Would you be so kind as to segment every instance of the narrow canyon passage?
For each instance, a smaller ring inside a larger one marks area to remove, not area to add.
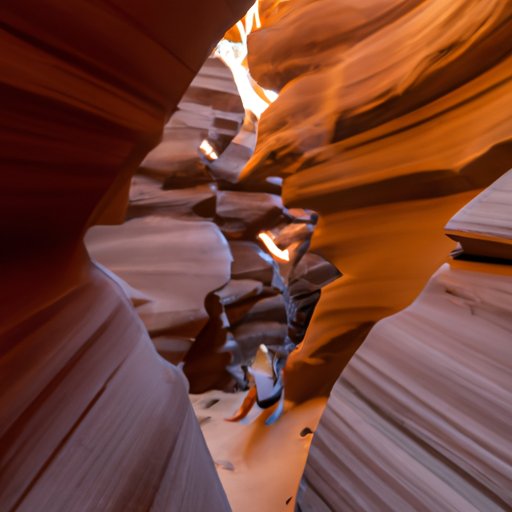
[[[43,8],[33,0],[6,0],[0,8],[1,168],[0,213],[0,511],[282,511],[313,512],[512,511],[512,95],[512,1],[495,0],[197,0],[189,1],[49,0]]]
[[[378,319],[401,309],[415,298],[455,244],[442,234],[445,223],[479,191],[479,186],[433,171],[421,178],[384,178],[377,186],[359,185],[346,192],[317,191],[310,200],[308,194],[319,178],[312,173],[312,183],[298,188],[293,178],[307,175],[308,166],[327,173],[323,160],[347,159],[348,142],[325,157],[304,157],[297,166],[283,157],[262,158],[257,155],[276,142],[265,130],[276,130],[273,119],[290,106],[286,93],[271,106],[258,139],[258,113],[267,107],[255,94],[249,81],[243,81],[246,69],[232,59],[228,40],[223,40],[215,53],[232,66],[233,77],[218,58],[210,58],[195,79],[166,128],[163,142],[146,158],[134,183],[128,216],[146,219],[140,233],[127,234],[131,241],[150,229],[150,214],[172,218],[170,197],[181,198],[181,209],[188,203],[189,219],[195,215],[203,221],[178,232],[167,248],[169,263],[183,259],[179,282],[174,276],[175,268],[169,269],[169,287],[180,291],[179,306],[184,307],[182,289],[185,285],[196,298],[196,310],[202,310],[206,298],[206,325],[200,326],[198,311],[177,314],[173,306],[166,306],[175,325],[153,325],[147,311],[162,285],[162,274],[137,307],[160,353],[177,365],[182,362],[193,393],[192,401],[230,502],[235,509],[295,507],[295,490],[302,470],[292,472],[281,466],[303,467],[312,434],[300,435],[302,431],[313,432],[335,379]],[[323,441],[328,423],[343,435],[344,429],[330,407],[322,420],[301,490],[301,507],[315,510],[326,506],[335,510],[338,502],[350,507],[371,495],[364,486],[357,491],[357,479],[335,484],[335,492],[325,485],[330,475],[342,473],[347,462]],[[376,356],[371,332],[364,350],[355,358],[335,388],[332,403],[342,388],[343,421],[378,421],[366,415],[366,401],[381,410],[394,401],[367,390],[385,365],[393,364],[390,356]],[[267,346],[284,369],[287,354],[302,341],[320,293],[307,278],[310,271],[317,285],[326,285],[337,277],[336,269],[307,249],[312,235],[318,248],[348,274],[328,288],[302,350],[293,352],[287,370],[286,398],[305,405],[298,407],[288,400],[283,418],[284,401],[262,414],[254,402],[275,404],[282,387],[279,371],[272,371]],[[130,269],[134,248],[109,261],[117,227],[95,227],[88,237],[90,253],[132,283],[150,284],[147,278],[134,280]],[[271,77],[279,72],[280,66],[259,72],[258,44],[262,37],[256,31],[248,59],[263,84],[276,86]],[[152,254],[147,263],[134,256],[147,272],[154,273],[158,247],[148,237],[138,250]],[[472,165],[473,176],[492,161],[499,173],[510,160],[483,156]],[[406,495],[389,506],[390,497],[365,504],[365,508],[406,508],[411,498]],[[359,381],[351,375],[365,353],[377,360]],[[244,28],[257,22],[246,18],[244,25],[231,29],[226,37],[235,36],[237,52],[247,39]],[[354,440],[349,435],[344,441],[357,455],[342,451],[350,460],[366,460],[360,449],[361,436]],[[428,506],[438,508],[445,502],[464,503],[464,487],[456,484],[457,491]],[[261,487],[257,504],[250,504],[240,496],[240,489]],[[201,230],[207,218],[218,243],[208,242],[208,254],[203,253],[206,239]],[[211,277],[218,276],[218,281],[209,282],[201,270],[206,263],[192,262],[201,255],[206,256]],[[487,509],[502,498],[482,493],[480,507]],[[277,245],[277,256],[259,238],[267,233]],[[367,148],[362,156],[370,160],[388,149]],[[188,232],[189,251],[177,258],[177,247],[184,245],[184,230]],[[386,264],[375,268],[367,255],[376,252]],[[286,209],[280,198],[284,175],[286,200],[297,207]],[[160,199],[150,207],[146,204],[151,186]],[[390,445],[402,451],[406,438],[393,437]],[[276,16],[265,23],[291,23],[291,17]],[[414,409],[417,419],[429,423],[426,411]],[[375,468],[376,478],[388,463],[384,458]],[[285,463],[275,459],[275,450],[286,452]],[[412,361],[429,358],[420,351],[410,356]],[[368,474],[371,464],[362,461],[360,473]],[[242,424],[224,423],[243,402],[233,418]],[[414,158],[399,154],[398,158],[414,166]],[[314,206],[322,215],[301,208],[303,204]],[[423,457],[414,452],[411,461],[420,465]],[[290,268],[306,273],[290,278]],[[403,359],[393,372],[406,371]],[[377,433],[389,421],[383,414]],[[391,484],[388,491],[396,496],[400,489]],[[364,406],[355,399],[366,392]],[[162,195],[161,188],[169,189],[167,202]],[[225,265],[212,265],[223,255]],[[298,300],[289,294],[298,288]],[[194,278],[205,288],[196,289]],[[333,185],[332,178],[319,183]],[[161,245],[163,236],[153,236]],[[436,379],[448,378],[440,372]]]
[[[165,128],[163,141],[145,158],[132,181],[126,222],[119,226],[97,226],[90,229],[85,240],[90,256],[118,280],[144,323],[160,355],[182,368],[190,386],[192,402],[231,504],[237,509],[253,510],[239,490],[259,484],[264,490],[254,508],[291,505],[304,464],[311,436],[300,432],[315,427],[326,400],[319,399],[291,412],[291,403],[286,404],[287,418],[270,428],[279,420],[285,407],[281,372],[288,354],[303,338],[322,288],[340,275],[330,263],[307,249],[318,217],[315,212],[282,206],[280,177],[241,187],[236,183],[256,144],[258,119],[249,107],[245,110],[232,72],[215,51],[199,71]],[[276,461],[276,450],[287,454]],[[225,39],[217,47],[225,49]]]

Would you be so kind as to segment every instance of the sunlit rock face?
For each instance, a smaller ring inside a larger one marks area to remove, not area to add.
[[[245,169],[244,181],[261,180],[263,176],[280,175],[285,177],[283,198],[286,205],[312,208],[321,215],[311,248],[333,262],[345,276],[325,289],[301,349],[293,354],[286,369],[287,396],[297,402],[329,391],[339,374],[376,321],[409,305],[455,245],[444,236],[442,228],[455,212],[510,167],[512,127],[509,110],[512,101],[510,39],[512,4],[499,1],[457,1],[333,2],[262,2],[263,28],[249,37],[249,61],[251,73],[264,86],[280,89],[280,95],[261,118],[256,153]]]
[[[2,59],[2,185],[0,193],[0,232],[2,239],[0,357],[1,392],[0,397],[0,502],[5,510],[122,510],[225,510],[230,509],[187,399],[185,381],[178,371],[158,357],[143,326],[119,286],[105,272],[92,265],[80,239],[88,225],[115,222],[122,220],[131,176],[149,150],[159,141],[164,124],[221,34],[243,14],[247,2],[92,2],[78,0],[69,2],[4,2],[0,10]]]
[[[250,37],[249,66],[260,85],[282,93],[260,122],[257,150],[238,183],[238,175],[255,146],[256,122],[244,112],[233,83],[215,58],[204,61],[225,30],[244,13],[247,1],[170,2],[44,2],[6,0],[1,7],[3,176],[0,194],[0,234],[2,238],[0,357],[0,503],[8,510],[225,510],[230,509],[187,399],[184,375],[157,355],[154,346],[170,362],[182,361],[193,392],[248,386],[247,375],[240,370],[256,359],[261,341],[279,356],[303,338],[322,286],[339,276],[324,255],[346,274],[325,291],[301,350],[294,353],[286,369],[286,396],[296,402],[333,392],[316,436],[299,497],[301,510],[405,510],[412,509],[501,510],[510,508],[510,349],[510,244],[509,177],[499,181],[456,215],[452,215],[511,165],[511,3],[498,0],[341,0],[262,0],[262,29]],[[443,264],[411,307],[377,325],[333,389],[336,378],[377,321],[409,306],[455,245],[463,259]],[[95,227],[88,233],[88,252],[104,265],[92,263],[81,241],[87,227],[123,221],[131,176],[136,171],[125,225]],[[259,376],[261,382],[281,394],[282,381]],[[253,387],[244,403],[270,401]],[[264,437],[259,429],[250,429],[248,451]],[[278,434],[291,437],[286,414]],[[306,252],[314,228],[313,249],[320,254]],[[283,203],[280,177],[285,177]]]
[[[280,89],[280,97],[262,117],[257,148],[243,179],[248,182],[270,175],[284,175],[284,204],[312,208],[320,214],[311,247],[336,264],[344,276],[324,290],[301,349],[292,354],[285,372],[286,396],[298,402],[319,394],[332,393],[313,441],[297,502],[301,511],[346,510],[508,510],[512,503],[509,483],[512,479],[510,421],[511,312],[510,221],[510,174],[497,181],[512,165],[510,105],[512,98],[511,3],[498,1],[348,2],[264,2],[263,29],[250,37],[250,71],[265,86]],[[460,243],[458,260],[448,258],[455,240]],[[470,203],[483,187],[493,185]]]

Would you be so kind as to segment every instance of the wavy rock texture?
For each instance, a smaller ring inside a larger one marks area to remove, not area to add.
[[[512,475],[512,440],[509,426],[512,421],[510,383],[512,316],[512,276],[509,267],[486,264],[453,264],[443,266],[414,304],[399,314],[378,323],[336,384],[312,445],[299,501],[302,510],[390,510],[425,510],[492,511],[509,510],[512,505],[510,486]]]
[[[182,363],[193,395],[215,389],[227,391],[246,390],[255,382],[247,369],[255,361],[260,345],[265,345],[277,368],[282,366],[289,351],[302,340],[323,286],[339,276],[337,270],[321,257],[307,252],[317,218],[313,211],[283,208],[280,177],[240,186],[237,179],[255,147],[257,119],[251,112],[245,112],[230,69],[218,57],[209,57],[194,79],[165,128],[162,142],[145,158],[132,182],[126,223],[120,226],[95,226],[87,233],[86,241],[89,252],[119,283],[131,300],[161,355],[175,364]],[[265,377],[260,379],[258,403],[269,407],[282,396],[282,372],[262,363]],[[289,262],[274,260],[258,237],[259,233],[267,230],[276,245],[287,251]]]
[[[1,370],[0,501],[4,510],[225,510],[230,509],[189,403],[183,378],[178,371],[158,357],[140,320],[118,286],[92,266],[81,242],[83,231],[93,223],[118,221],[123,217],[130,177],[146,153],[159,141],[164,124],[220,35],[242,15],[247,2],[128,2],[106,1],[36,2],[3,2],[0,8],[2,75],[0,79],[2,110],[2,185],[0,195],[0,230],[2,241],[0,360]]]
[[[480,245],[482,234],[493,237],[494,245],[508,247],[512,216],[500,217],[499,212],[506,205],[489,201],[508,193],[512,171],[454,216],[447,226],[459,226],[462,219],[478,222],[479,229],[466,232],[466,239],[475,238],[469,256],[464,249],[461,258],[484,258],[485,262],[456,260],[442,266],[415,302],[402,312],[379,322],[336,383],[313,441],[298,500],[301,510],[412,510],[503,511],[512,508],[512,435],[509,427],[512,421],[510,378],[512,362],[512,260],[488,260],[487,244]],[[497,236],[496,225],[503,227]]]
[[[2,336],[10,345],[1,357],[1,446],[2,474],[0,489],[0,501],[4,510],[190,510],[211,510],[212,503],[221,510],[229,508],[187,396],[187,384],[183,375],[158,357],[142,324],[116,284],[92,266],[81,283],[23,323]]]
[[[227,283],[230,277],[232,256],[228,245],[220,230],[213,222],[216,209],[216,190],[198,148],[205,138],[225,147],[238,132],[243,122],[244,110],[234,84],[230,70],[218,59],[208,58],[190,85],[164,129],[163,141],[146,156],[132,181],[126,222],[119,226],[95,226],[87,233],[86,242],[90,255],[120,278],[138,313],[159,350],[173,363],[181,361],[195,338],[210,318],[204,306],[206,296]]]
[[[292,354],[285,371],[286,396],[298,403],[312,396],[333,392],[314,438],[297,503],[299,510],[507,510],[511,508],[510,405],[511,272],[509,262],[502,264],[509,248],[509,177],[503,178],[456,216],[448,224],[448,234],[462,243],[463,258],[487,258],[487,263],[453,262],[438,271],[420,297],[410,305],[454,245],[443,233],[443,227],[460,208],[512,166],[512,123],[508,112],[512,99],[511,2],[492,1],[314,2],[264,2],[263,29],[250,36],[250,71],[262,85],[280,89],[280,96],[262,117],[256,151],[242,178],[248,183],[270,176],[284,176],[284,204],[317,210],[319,219],[311,248],[337,265],[344,276],[324,290],[301,349]],[[494,253],[482,252],[482,238],[494,241]],[[356,349],[366,339],[362,348],[348,365]],[[402,313],[374,323],[407,307]],[[500,265],[488,257],[502,257]]]
[[[139,171],[163,182],[164,189],[179,189],[212,181],[198,152],[198,148],[204,139],[208,139],[216,148],[218,153],[224,150],[239,132],[245,116],[245,112],[230,70],[220,59],[209,57],[199,71],[181,99],[177,110],[171,117],[165,127],[162,142],[148,154],[142,163]]]
[[[201,221],[190,222],[154,215],[130,220],[121,226],[97,226],[88,233],[86,240],[91,255],[141,293],[140,298],[134,297],[139,315],[151,335],[175,334],[190,338],[196,335],[206,322],[208,316],[204,308],[204,300],[207,294],[229,281],[232,257],[227,244],[220,232],[211,222]]]
[[[376,321],[408,306],[453,246],[443,235],[442,227],[458,209],[510,167],[512,126],[508,110],[512,100],[510,38],[512,3],[493,0],[363,2],[337,1],[264,2],[263,28],[249,37],[251,73],[261,84],[281,89],[279,99],[263,114],[255,153],[242,178],[247,183],[272,175],[285,176],[283,197],[286,205],[312,208],[321,215],[311,248],[334,263],[345,276],[327,287],[321,298],[301,350],[293,353],[286,368],[288,397],[297,402],[319,394],[328,394],[335,380]],[[323,59],[315,57],[319,48]]]

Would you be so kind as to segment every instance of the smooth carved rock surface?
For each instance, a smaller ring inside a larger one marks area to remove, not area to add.
[[[256,77],[260,85],[269,89],[279,90],[293,79],[303,74],[331,65],[338,58],[333,49],[344,51],[391,21],[419,4],[419,0],[406,0],[391,2],[387,0],[347,0],[340,2],[329,0],[321,0],[313,2],[309,0],[297,0],[290,2],[284,2],[277,0],[262,0],[260,3],[264,27],[272,26],[272,36],[264,29],[253,33],[250,38],[248,56],[251,73]],[[295,36],[301,34],[300,40]]]
[[[510,38],[512,3],[498,0],[457,0],[448,4],[442,0],[381,2],[376,0],[362,2],[297,0],[289,2],[262,2],[262,29],[249,36],[251,74],[264,85],[281,87],[280,96],[264,114],[259,125],[257,147],[242,176],[242,182],[260,181],[266,176],[284,176],[283,195],[284,205],[315,209],[319,214],[318,226],[313,235],[311,249],[334,263],[345,276],[325,288],[301,349],[290,356],[286,370],[287,396],[296,402],[330,391],[334,381],[376,321],[400,310],[411,303],[454,245],[444,237],[442,228],[461,207],[512,166],[512,123],[509,113],[512,96],[512,44]],[[343,18],[339,31],[329,21]],[[322,59],[315,58],[315,49],[320,48]]]
[[[166,190],[162,189],[162,182],[154,178],[142,175],[136,175],[132,180],[130,191],[130,198],[127,213],[127,219],[156,215],[163,217],[170,217],[181,220],[201,220],[212,218],[215,213],[216,195],[215,191],[210,184],[202,184],[190,186],[185,188]]]
[[[119,287],[92,265],[78,285],[2,335],[4,353],[0,361],[1,445],[2,476],[0,490],[0,501],[5,510],[167,510],[172,509],[211,510],[212,503],[221,510],[229,508],[187,397],[187,384],[182,374],[158,357],[144,327]]]
[[[122,221],[132,173],[161,136],[162,128],[221,33],[239,17],[248,3],[228,1],[200,2],[45,2],[7,0],[0,7],[3,73],[0,79],[3,136],[0,228],[3,244],[0,345],[0,502],[10,510],[225,510],[230,509],[188,403],[182,374],[157,356],[144,328],[126,297],[147,314],[156,346],[172,361],[184,357],[192,341],[188,332],[176,334],[167,312],[179,304],[145,279],[152,254],[143,251],[144,265],[131,274],[148,289],[138,289],[91,265],[80,240],[91,224]],[[251,39],[253,76],[283,92],[261,121],[258,148],[236,190],[278,193],[283,175],[286,204],[317,209],[321,215],[312,246],[337,264],[346,277],[326,289],[302,349],[287,367],[287,393],[295,401],[326,393],[376,321],[408,305],[454,244],[442,236],[442,227],[461,206],[510,167],[511,3],[498,0],[352,1],[262,1],[264,28]],[[510,360],[510,266],[455,262],[438,273],[417,303],[378,326],[337,385],[312,451],[301,499],[302,508],[358,508],[362,503],[377,510],[450,506],[463,511],[475,508],[494,510],[510,508],[509,390],[505,383]],[[191,232],[200,232],[217,208],[210,178],[234,182],[254,144],[256,128],[248,117],[232,143],[243,118],[240,103],[219,65],[209,60],[168,127],[162,145],[144,160],[126,225],[169,251],[169,239],[156,229],[186,217]],[[286,332],[272,285],[279,285],[275,263],[251,240],[230,243],[235,260],[230,276],[223,257],[218,268],[227,289],[210,294],[205,285],[209,320],[198,335],[217,349],[232,344],[224,318],[228,318],[248,344],[234,354],[244,363],[263,328],[278,344]],[[318,296],[316,277],[308,284],[296,276],[310,294],[293,305],[298,332],[307,322]],[[208,172],[196,149],[205,134],[226,153]],[[191,295],[193,332],[206,320],[195,285]],[[219,360],[219,388],[232,383],[225,351],[212,352]],[[312,229],[283,232],[282,243],[298,235],[305,251]],[[239,465],[220,457],[218,464],[236,474]],[[162,282],[173,273],[172,263],[165,261]],[[132,243],[121,239],[121,247],[137,253]],[[123,273],[120,251],[112,262]],[[237,112],[228,115],[221,107],[228,102]],[[465,252],[481,257],[479,245]],[[396,379],[411,383],[405,392]],[[331,469],[346,478],[332,480]]]
[[[512,364],[512,275],[511,266],[462,262],[442,266],[415,302],[402,312],[378,323],[345,370],[333,390],[313,442],[306,468],[299,502],[303,511],[344,510],[392,511],[411,510],[503,511],[511,508],[512,453],[510,368]]]
[[[505,114],[494,102],[508,101],[496,89],[509,92],[510,66],[506,63],[512,46],[506,32],[510,31],[510,3],[497,0],[457,0],[447,5],[441,0],[429,0],[422,3],[397,1],[388,3],[388,8],[394,5],[397,16],[383,19],[388,22],[373,34],[362,33],[357,43],[347,49],[336,39],[329,40],[326,34],[312,22],[317,46],[328,41],[332,58],[322,60],[311,73],[301,75],[287,83],[278,100],[270,108],[259,125],[260,139],[253,162],[259,165],[266,156],[276,155],[283,164],[286,158],[296,160],[304,153],[327,143],[345,140],[360,133],[381,126],[380,135],[394,135],[399,116],[413,115],[402,120],[404,125],[424,129],[423,124],[439,116],[452,114],[461,124],[481,102],[488,104],[490,115],[477,117],[480,122],[492,124],[497,132],[490,132],[478,123],[471,127],[475,144],[486,141],[485,136],[493,138],[484,150],[510,137],[502,132],[509,125],[498,121],[507,119]],[[251,69],[257,80],[264,80],[257,74],[259,39],[267,45],[278,49],[283,40],[302,40],[303,31],[297,31],[294,23],[308,7],[317,6],[317,2],[291,1],[286,4],[293,15],[268,20],[268,26],[250,36],[252,54]],[[273,60],[274,75],[278,73],[286,61],[285,55],[277,59],[277,50],[264,52],[267,62]],[[445,96],[449,95],[424,116],[414,116],[413,111]],[[340,14],[354,3],[349,1],[337,2],[322,2],[324,9],[333,3]],[[468,133],[453,130],[450,139],[452,147],[459,136],[466,142]],[[478,147],[468,145],[465,153],[459,155],[460,159],[478,154]],[[418,170],[454,170],[455,166],[429,167]],[[484,92],[495,92],[492,103],[481,97]],[[379,8],[381,1],[363,2],[371,9]],[[436,127],[448,130],[450,125],[437,122]],[[372,137],[364,137],[379,143],[377,130]],[[272,167],[272,158],[262,165]],[[397,174],[381,171],[389,178]],[[316,17],[328,15],[318,10]],[[453,101],[461,108],[457,111],[453,108]],[[409,9],[398,8],[409,3]],[[389,156],[400,156],[398,150]],[[395,125],[382,126],[395,120]],[[456,90],[466,84],[461,93]],[[371,24],[373,13],[366,22]],[[360,143],[353,145],[362,150]],[[406,156],[415,155],[410,150]]]
[[[512,365],[512,260],[502,251],[500,259],[489,259],[488,244],[476,243],[438,270],[416,301],[402,312],[377,323],[334,387],[312,445],[298,500],[302,510],[322,511],[341,508],[348,510],[412,510],[503,511],[512,508],[512,434],[509,427],[512,421],[510,377]],[[467,227],[466,236],[493,240],[494,246],[508,248],[512,216],[499,214],[509,205],[507,193],[510,171],[458,212],[447,225],[447,234],[452,235],[454,226]]]
[[[263,1],[262,29],[249,36],[251,74],[264,85],[280,89],[280,96],[261,117],[255,154],[244,170],[242,181],[249,184],[271,176],[284,176],[283,199],[286,206],[314,209],[320,215],[312,240],[312,250],[333,262],[344,275],[324,290],[301,348],[290,356],[285,372],[285,395],[297,402],[333,391],[313,441],[298,501],[301,510],[508,510],[511,506],[510,414],[510,355],[512,284],[509,264],[454,262],[442,267],[415,303],[411,304],[455,245],[443,233],[444,224],[462,245],[462,257],[482,258],[498,254],[483,254],[479,236],[493,237],[505,255],[508,245],[508,178],[499,181],[452,220],[453,215],[512,166],[512,124],[509,113],[512,96],[511,23],[512,3],[493,0],[363,2],[298,0],[283,2]],[[366,343],[348,363],[364,339]]]
[[[150,334],[174,334],[193,338],[205,324],[208,316],[204,308],[204,299],[208,293],[224,285],[230,278],[231,254],[227,243],[216,226],[210,222],[200,221],[193,222],[155,216],[133,219],[120,226],[97,226],[91,229],[85,239],[92,258],[96,259],[144,295],[147,299],[137,305],[137,311]]]
[[[169,2],[70,1],[70,2],[5,1],[0,8],[2,73],[0,80],[2,114],[2,185],[0,193],[0,232],[2,240],[0,351],[0,469],[0,502],[6,510],[96,511],[101,510],[230,510],[190,405],[183,376],[156,354],[145,329],[120,287],[91,264],[80,240],[87,227],[99,222],[119,222],[123,219],[131,176],[149,150],[158,142],[166,121],[219,37],[247,10],[248,2],[215,1]]]
[[[143,157],[159,140],[163,125],[207,56],[211,45],[221,37],[224,28],[242,14],[247,3],[221,2],[151,2],[143,6],[125,2],[93,3],[77,0],[64,6],[54,1],[45,4],[45,15],[41,16],[38,2],[4,2],[0,14],[7,29],[2,36],[2,52],[4,64],[2,101],[5,142],[3,148],[5,161],[18,161],[24,172],[9,174],[9,181],[4,185],[1,206],[2,230],[14,236],[42,232],[57,236],[56,232],[81,230],[109,186],[108,202],[127,189],[121,186]],[[195,44],[183,45],[183,40],[201,24],[202,29]],[[37,214],[24,206],[32,203]],[[55,193],[57,182],[63,193]],[[79,193],[80,201],[72,200]]]
[[[200,388],[202,372],[209,373],[207,383],[228,389],[233,379],[225,369],[231,360],[227,351],[216,355],[209,352],[205,346],[221,349],[226,339],[226,331],[215,307],[210,304],[209,295],[230,281],[232,256],[227,242],[214,221],[219,193],[199,148],[201,141],[207,139],[220,151],[231,141],[241,128],[245,113],[229,69],[220,59],[209,57],[188,88],[165,128],[161,143],[146,156],[131,184],[127,220],[122,226],[95,226],[87,233],[86,242],[90,254],[116,277],[125,290],[147,328],[158,351],[166,359],[176,364],[183,361],[196,341],[204,352],[199,359],[209,359],[195,374],[188,366],[186,370],[193,392]]]
[[[420,292],[424,283],[445,259],[455,244],[442,235],[443,227],[452,214],[473,198],[470,192],[447,197],[399,202],[321,215],[313,240],[313,248],[342,271],[343,277],[323,290],[301,349],[290,356],[288,371],[288,396],[300,400],[315,393],[327,394],[344,367],[365,338],[374,323],[408,305]]]
[[[165,127],[162,142],[148,154],[141,164],[141,172],[164,181],[164,187],[169,189],[184,188],[212,181],[198,151],[201,142],[206,139],[215,144],[217,151],[223,150],[238,133],[242,125],[245,113],[230,70],[220,59],[209,57],[199,71],[180,101],[177,111],[173,114]]]
[[[216,214],[219,218],[219,223],[224,233],[230,238],[247,238],[252,234],[254,237],[258,231],[263,230],[274,225],[282,214],[283,205],[280,197],[273,194],[254,192],[219,191],[217,198]]]
[[[282,396],[282,367],[289,351],[302,340],[323,285],[339,275],[329,263],[316,255],[318,261],[331,276],[314,284],[308,282],[308,266],[295,266],[306,253],[317,217],[313,212],[297,209],[292,212],[283,207],[281,196],[281,179],[275,177],[245,186],[236,182],[241,170],[252,151],[258,121],[252,113],[244,111],[230,70],[219,58],[209,57],[187,90],[165,128],[162,142],[145,158],[132,182],[126,223],[120,226],[96,226],[87,233],[86,241],[89,252],[118,283],[132,301],[161,355],[174,364],[182,363],[192,395],[214,389],[226,391],[247,390],[255,384],[248,369],[256,360],[260,347],[270,364],[263,366],[270,396],[258,391],[259,404],[271,405]],[[267,230],[267,236],[291,254],[290,263],[274,261],[258,234]],[[287,292],[289,272],[294,272],[296,284]],[[234,284],[238,279],[244,283],[241,288]]]

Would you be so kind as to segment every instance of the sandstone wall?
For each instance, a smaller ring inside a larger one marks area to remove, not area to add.
[[[312,444],[298,502],[302,511],[345,510],[389,511],[410,510],[505,511],[512,507],[512,437],[509,426],[512,420],[510,380],[512,363],[512,235],[512,202],[510,198],[512,175],[510,171],[491,187],[478,196],[449,222],[447,229],[463,234],[465,242],[456,259],[442,265],[413,304],[401,312],[377,323],[334,387]],[[488,238],[492,238],[492,248],[499,249],[500,259],[488,255]]]
[[[409,305],[453,246],[441,230],[450,217],[477,193],[510,167],[512,125],[509,113],[512,99],[510,43],[511,3],[499,1],[438,1],[353,2],[325,1],[268,2],[263,27],[249,38],[251,72],[261,84],[280,88],[280,98],[262,115],[256,152],[246,168],[244,179],[249,182],[270,175],[284,175],[284,204],[315,209],[321,216],[311,247],[335,264],[345,277],[326,287],[301,350],[293,354],[287,367],[287,395],[297,402],[317,394],[328,394],[336,378],[376,321]]]
[[[118,222],[123,218],[130,178],[147,152],[159,141],[166,120],[219,38],[248,8],[248,2],[217,1],[209,2],[41,1],[4,1],[0,8],[2,73],[0,80],[2,150],[0,200],[0,235],[2,239],[0,357],[0,501],[2,509],[35,511],[160,510],[226,510],[230,509],[189,403],[183,375],[157,355],[140,320],[117,284],[91,263],[81,241],[87,227],[98,222]]]
[[[250,70],[263,85],[281,90],[279,98],[262,117],[257,148],[243,175],[247,183],[271,175],[284,176],[284,204],[312,208],[320,214],[311,247],[337,265],[344,277],[325,288],[301,349],[293,353],[286,368],[285,388],[288,398],[298,402],[319,394],[331,395],[313,442],[298,499],[298,510],[509,510],[511,505],[510,368],[511,311],[510,250],[510,172],[459,213],[453,215],[512,166],[510,105],[512,100],[511,1],[472,1],[314,1],[264,2],[263,29],[250,37]],[[463,259],[449,260],[449,251],[455,247],[442,227],[448,222],[446,233],[461,244],[457,252]]]

